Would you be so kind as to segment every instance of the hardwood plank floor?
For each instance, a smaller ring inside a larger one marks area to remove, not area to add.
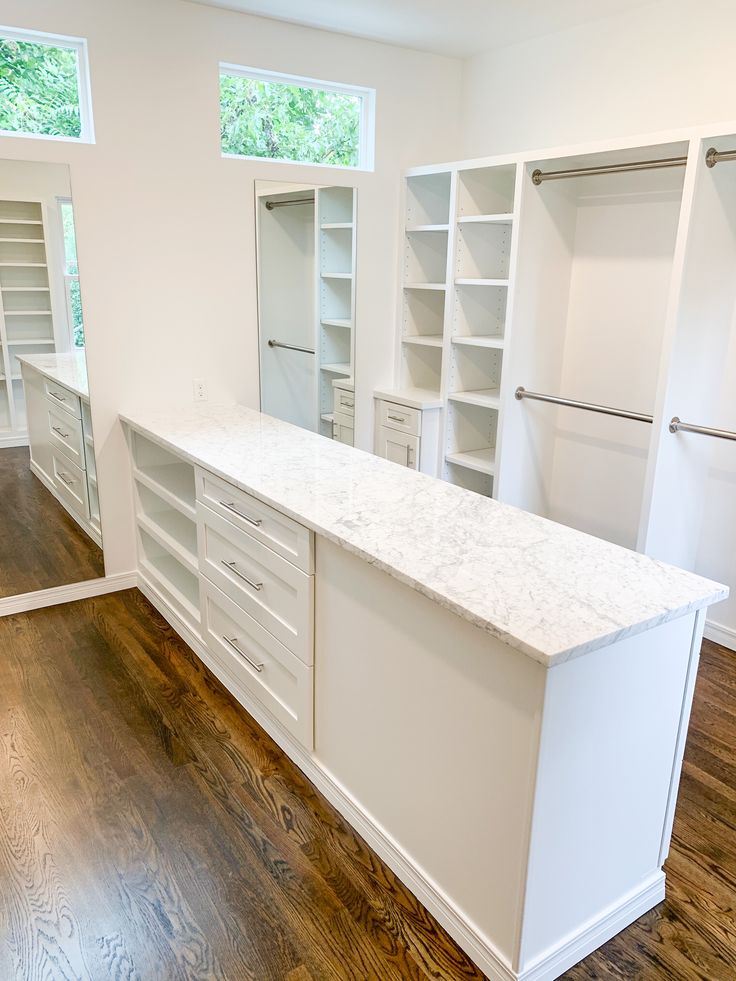
[[[136,590],[0,619],[0,980],[97,979],[198,979],[316,981],[323,979],[480,979],[482,975],[410,893],[239,706]],[[565,975],[569,979],[702,979],[732,981],[736,976],[736,835],[736,654],[705,644],[668,870],[668,900]]]
[[[29,466],[29,451],[27,447],[0,448],[0,598],[84,581],[104,576],[103,554],[99,547],[88,537],[53,496],[32,473]]]

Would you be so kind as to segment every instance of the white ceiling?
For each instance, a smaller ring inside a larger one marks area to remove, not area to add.
[[[453,56],[466,57],[483,50],[511,44],[647,5],[657,0],[197,0],[211,5],[225,7],[272,18]]]

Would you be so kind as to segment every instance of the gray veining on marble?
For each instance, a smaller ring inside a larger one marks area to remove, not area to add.
[[[134,410],[120,416],[124,422],[193,463],[223,477],[546,666],[557,664],[726,598],[727,587],[529,513],[442,482],[240,406],[204,405],[165,410]]]
[[[18,361],[25,364],[34,369],[44,376],[73,391],[85,399],[89,400],[89,392],[85,354],[83,350],[69,352],[18,356]]]

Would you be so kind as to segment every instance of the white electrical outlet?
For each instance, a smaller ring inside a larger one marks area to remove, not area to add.
[[[196,378],[193,381],[194,401],[204,401],[207,399],[206,384],[204,379]]]

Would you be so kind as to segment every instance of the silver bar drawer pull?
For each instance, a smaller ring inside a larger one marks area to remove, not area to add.
[[[253,581],[246,576],[238,569],[235,561],[229,561],[221,560],[222,564],[233,572],[237,576],[252,588],[257,591],[260,591],[263,587],[263,583],[257,583]]]
[[[70,486],[77,482],[72,478],[71,478],[66,474],[61,472],[57,472],[57,476],[66,484]]]
[[[406,417],[402,416],[398,416],[389,414],[388,417],[390,420],[402,423],[406,423]]]
[[[345,399],[344,399],[340,401],[340,404],[345,406],[346,407],[353,408],[354,406],[354,401],[349,401]]]
[[[62,431],[60,427],[52,426],[52,430],[58,434],[61,438],[65,439],[69,439],[69,434]]]
[[[254,519],[243,513],[236,508],[234,502],[227,502],[220,500],[220,505],[231,511],[255,527],[259,527],[263,524],[261,519]]]
[[[231,647],[257,672],[262,672],[264,665],[263,663],[257,663],[250,658],[247,653],[240,648],[237,642],[237,637],[229,638],[223,634],[223,640]]]
[[[57,393],[53,391],[49,390],[49,395],[61,402],[65,402],[67,401],[66,397],[62,396]]]

